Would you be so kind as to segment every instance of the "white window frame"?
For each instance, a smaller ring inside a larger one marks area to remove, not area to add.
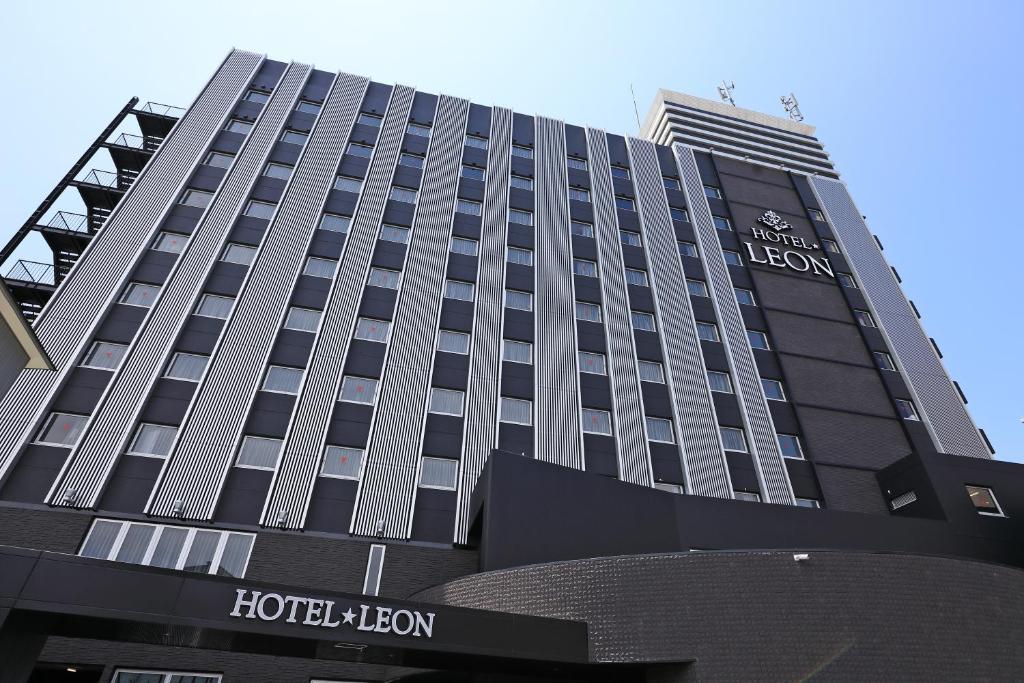
[[[647,382],[665,384],[664,364],[660,362],[638,359],[637,363],[638,375],[642,382],[646,381]],[[648,379],[644,377],[640,369],[645,364],[649,366],[655,366],[658,371],[659,379]]]
[[[436,351],[439,353],[447,353],[457,355],[468,355],[470,350],[471,342],[471,334],[455,330],[443,329],[439,329],[436,342]],[[455,335],[465,340],[465,351],[456,351],[441,348],[441,339],[443,334]]]
[[[170,456],[170,452],[166,454],[160,454],[134,450],[135,445],[144,427],[168,428],[177,432],[180,428],[169,425],[165,425],[154,423],[140,422],[136,427],[128,448],[125,452],[129,455],[154,458],[164,460]],[[173,450],[173,439],[172,441],[172,452]]]
[[[767,400],[786,402],[788,399],[783,385],[781,380],[770,378],[761,378],[762,386],[763,391]],[[764,383],[769,383],[777,385],[782,398],[776,398],[769,396],[767,392],[764,388]]]
[[[732,394],[734,393],[733,385],[730,374],[727,372],[708,370],[708,381],[710,390],[715,393]],[[710,382],[711,375],[716,375],[725,377],[728,388],[724,390],[722,389],[716,389],[711,381]]]
[[[376,378],[353,375],[343,375],[341,385],[338,391],[338,401],[341,402],[351,403],[357,405],[366,405],[375,406],[377,394],[379,390],[380,380]],[[342,397],[344,392],[344,387],[346,380],[351,379],[356,380],[363,380],[373,382],[373,391],[369,401],[356,401]]]
[[[384,562],[387,546],[383,544],[371,544],[368,555],[366,569],[364,576],[363,595],[377,596],[379,591]],[[376,566],[375,570],[373,569],[375,564],[376,557]]]
[[[236,300],[235,298],[211,293],[204,293],[200,298],[199,302],[193,312],[193,315],[218,320],[225,320],[229,319],[233,311]],[[215,316],[200,312],[203,304],[208,298],[222,299],[231,301],[231,306],[226,315],[222,317],[220,316]]]
[[[130,281],[126,286],[118,299],[118,303],[122,305],[131,306],[140,308],[151,309],[155,302],[161,292],[161,286],[149,283],[134,281]],[[138,303],[134,303],[126,301],[130,291],[135,287],[144,288],[150,288],[154,293],[154,299],[147,304]]]
[[[689,295],[698,297],[707,298],[710,296],[708,286],[703,280],[691,279],[686,279],[687,290]],[[691,289],[691,285],[696,285],[699,293],[696,293]]]
[[[301,391],[305,373],[304,369],[295,367],[275,364],[269,364],[265,373],[263,381],[261,385],[260,391],[284,395],[297,396]],[[270,389],[266,386],[272,371],[277,368],[285,370],[297,372],[300,378],[298,386],[294,392]]]
[[[96,340],[91,344],[89,349],[84,356],[80,367],[84,367],[89,368],[107,371],[116,371],[120,366],[129,350],[129,345],[101,340]],[[123,352],[115,365],[111,367],[106,367],[89,364],[89,358],[99,351],[98,347],[103,344],[122,348]]]
[[[533,346],[532,342],[527,342],[519,340],[509,339],[502,339],[501,358],[503,362],[515,363],[525,365],[533,365]],[[506,358],[505,351],[507,345],[509,344],[526,346],[529,351],[529,358],[527,361],[523,361]]]
[[[761,330],[756,330],[746,329],[748,343],[753,350],[763,350],[767,351],[772,349],[767,336],[767,333]],[[750,339],[750,334],[753,333],[764,339],[764,346],[754,346],[753,342]]]
[[[781,433],[776,434],[781,456],[785,458],[795,460],[806,460],[806,458],[801,441],[798,435]],[[785,437],[794,441],[799,456],[787,455],[783,452],[782,443],[782,438]]]
[[[86,430],[89,425],[89,416],[61,411],[51,411],[44,422],[42,428],[38,430],[37,436],[32,443],[63,448],[75,448],[81,441],[85,434]],[[79,418],[84,418],[83,426],[81,432],[72,443],[50,442],[42,440],[41,435],[48,431],[53,422],[60,416],[69,416]]]
[[[752,290],[739,287],[734,287],[734,294],[736,295],[737,303],[740,305],[744,305],[753,307],[757,307],[757,301]],[[749,295],[749,303],[740,300],[739,294],[742,292]]]
[[[607,376],[607,359],[606,355],[602,353],[580,350],[578,350],[578,360],[580,373]],[[600,371],[589,370],[584,368],[583,359],[584,356],[592,356],[600,359],[601,363]]]
[[[676,444],[675,440],[674,425],[672,419],[663,418],[659,417],[645,416],[645,427],[647,428],[648,436],[648,440],[655,443],[661,443]],[[655,438],[652,434],[650,427],[652,421],[665,423],[668,425],[669,439],[667,440],[659,438]]]
[[[460,390],[441,387],[431,387],[428,398],[428,413],[430,414],[451,416],[460,418],[464,416],[465,406],[466,392]],[[434,408],[433,401],[435,392],[439,394],[458,394],[460,399],[458,412],[445,412]]]
[[[739,428],[719,425],[720,437],[722,441],[724,450],[728,450],[734,452],[742,452],[746,453],[749,452],[749,446],[746,435],[745,430]],[[743,450],[738,450],[727,447],[725,444],[724,433],[727,431],[734,431],[740,434],[743,444]]]
[[[353,476],[350,476],[325,472],[327,458],[330,453],[330,449],[336,448],[359,453],[360,462],[358,469],[361,473],[367,450],[350,446],[344,446],[333,444],[327,444],[324,450],[324,459],[321,465],[319,475],[325,477],[353,481],[357,481],[360,477],[359,473]]]
[[[610,411],[596,408],[582,407],[580,417],[581,431],[585,434],[591,434],[605,436],[614,436],[614,425]],[[584,419],[588,412],[599,413],[603,414],[607,416],[608,431],[596,431],[588,427],[587,420]]]
[[[978,514],[993,517],[1008,517],[997,499],[993,489],[991,487],[975,484],[964,484],[969,500],[971,496],[970,489],[981,489],[986,491],[996,507],[996,512],[986,511],[978,507],[971,501],[972,506]]]
[[[285,444],[284,440],[272,437],[265,437],[253,435],[244,435],[235,455],[234,462],[234,466],[240,468],[274,472],[280,464],[283,454]],[[260,465],[244,464],[240,462],[241,455],[247,441],[249,440],[270,441],[276,441],[279,445],[274,465],[271,467]]]
[[[144,674],[151,675],[156,674],[162,677],[159,683],[170,683],[174,676],[191,677],[199,677],[212,679],[210,683],[219,683],[223,680],[221,674],[185,671],[156,670],[146,669],[124,668],[116,668],[110,680],[110,683],[118,683],[120,674]]]
[[[210,356],[208,355],[185,352],[175,352],[168,363],[164,372],[163,377],[180,381],[195,382],[199,382],[205,374],[206,369],[209,364]],[[175,360],[180,356],[183,356],[206,359],[200,377],[195,379],[171,375],[170,373],[173,368]]]
[[[523,399],[515,397],[499,396],[498,418],[499,422],[510,424],[516,424],[528,426],[533,426],[533,410],[534,406],[532,401],[528,399]],[[528,414],[530,420],[523,422],[504,418],[502,406],[505,401],[524,403],[529,407]]]
[[[448,458],[432,456],[422,456],[420,460],[418,476],[417,477],[417,487],[421,488],[446,491],[456,491],[458,488],[458,460],[452,458]],[[433,461],[449,461],[455,463],[455,480],[453,484],[448,486],[425,484],[422,481],[424,466],[428,460]]]

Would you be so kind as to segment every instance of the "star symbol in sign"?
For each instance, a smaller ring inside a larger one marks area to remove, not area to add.
[[[340,615],[344,617],[344,624],[354,624],[354,618],[356,614],[350,607],[348,610]]]

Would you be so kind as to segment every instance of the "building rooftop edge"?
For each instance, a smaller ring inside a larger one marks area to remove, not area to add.
[[[807,136],[814,136],[815,127],[804,123],[739,107],[708,99],[665,89],[659,89],[644,121],[641,133],[649,139],[660,117],[665,102],[677,104],[719,115],[726,116]]]

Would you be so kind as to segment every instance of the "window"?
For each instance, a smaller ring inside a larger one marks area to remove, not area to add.
[[[704,191],[705,195],[709,198],[722,199],[722,195],[720,189],[716,187],[704,185]]]
[[[825,220],[824,216],[820,210],[811,208],[809,212],[813,220],[823,221]]]
[[[463,165],[461,169],[461,177],[473,180],[484,181],[486,176],[485,170],[471,165]]]
[[[380,227],[379,237],[381,240],[404,244],[407,244],[409,240],[410,229],[401,226],[385,224]]]
[[[768,340],[766,335],[763,331],[753,330],[747,330],[747,337],[750,344],[753,349],[769,350]]]
[[[282,142],[299,145],[304,145],[308,137],[309,133],[289,129],[284,131],[280,139]]]
[[[533,159],[534,154],[532,148],[520,145],[513,145],[511,151],[512,156],[528,159]]]
[[[360,112],[357,121],[357,123],[370,126],[378,129],[382,124],[382,117],[364,112]]]
[[[252,129],[253,123],[239,119],[233,118],[229,120],[224,129],[226,131],[235,133],[246,134]]]
[[[603,375],[607,375],[606,366],[606,359],[604,354],[583,351],[579,351],[578,356],[580,372],[585,373]]]
[[[741,288],[734,288],[735,295],[738,303],[741,305],[756,306],[756,303],[753,292],[749,290]]]
[[[639,360],[638,365],[640,380],[657,383],[664,383],[664,378],[663,367],[661,363],[650,361]]]
[[[500,420],[502,422],[527,425],[532,425],[532,402],[528,400],[519,399],[507,397],[501,397],[499,410]]]
[[[257,218],[269,220],[273,216],[276,209],[276,204],[254,200],[250,200],[247,205],[244,211],[244,215]]]
[[[1005,516],[991,488],[977,485],[966,485],[965,487],[969,497],[976,510],[980,514],[994,516]]]
[[[359,178],[347,176],[336,176],[333,187],[336,190],[358,193],[361,191],[363,181]]]
[[[621,179],[626,180],[630,180],[630,172],[628,168],[622,166],[616,165],[611,165],[610,169],[612,177]]]
[[[730,376],[728,373],[717,371],[708,371],[708,380],[711,391],[722,393],[733,393],[733,390]]]
[[[484,150],[488,150],[488,139],[483,137],[472,135],[466,135],[465,144],[468,147]]]
[[[894,399],[898,414],[905,420],[919,420],[915,407],[912,401],[905,399],[898,399]]]
[[[666,189],[675,190],[680,190],[681,188],[680,183],[678,179],[663,176],[663,182]]]
[[[586,433],[606,435],[611,435],[611,417],[608,411],[586,408],[582,408],[582,431]]]
[[[877,365],[880,369],[885,370],[895,371],[896,367],[891,355],[885,352],[875,351],[873,354]]]
[[[589,190],[577,187],[569,187],[569,199],[587,203],[591,202]]]
[[[206,208],[212,199],[214,193],[193,189],[189,189],[184,192],[179,203],[199,208]]]
[[[502,359],[505,361],[526,364],[532,364],[532,343],[505,339],[504,338],[502,348]]]
[[[196,309],[195,314],[201,316],[222,319],[228,318],[231,312],[234,302],[233,298],[210,294],[206,294],[202,296],[199,304]]]
[[[518,290],[505,289],[505,307],[513,309],[527,311],[532,311],[532,293]]]
[[[339,397],[339,401],[368,404],[374,403],[378,382],[376,379],[353,376],[344,376]]]
[[[177,254],[182,252],[188,239],[186,235],[165,231],[158,234],[151,247],[154,250]]]
[[[457,198],[456,212],[469,215],[478,216],[482,216],[482,203],[461,198]]]
[[[378,594],[386,546],[379,544],[372,544],[369,551],[363,589],[363,594],[375,596]]]
[[[170,453],[177,431],[177,427],[152,424],[140,424],[130,447],[128,453],[135,455],[166,457]]]
[[[567,156],[567,164],[568,168],[573,169],[584,171],[588,170],[587,160],[579,157],[571,156]]]
[[[587,277],[592,277],[596,278],[598,274],[597,264],[592,261],[581,259],[573,259],[573,270],[575,275]]]
[[[837,272],[836,277],[840,284],[844,287],[854,289],[858,288],[855,280],[851,274],[842,272]]]
[[[837,254],[841,253],[838,244],[834,241],[830,239],[822,239],[821,242],[824,251],[826,251]]]
[[[174,354],[165,372],[165,377],[175,379],[190,381],[198,381],[201,379],[209,360],[209,356],[179,352]]]
[[[868,327],[877,327],[872,316],[867,310],[855,309],[854,314],[857,321],[861,326]]]
[[[725,231],[732,231],[732,227],[731,222],[727,217],[717,216],[712,216],[714,225],[717,229]]]
[[[642,241],[640,233],[624,230],[620,230],[620,243],[627,246],[642,247]]]
[[[636,211],[635,202],[632,198],[617,195],[615,198],[615,204],[618,209],[629,211]]]
[[[761,498],[759,493],[755,492],[741,491],[734,491],[734,499],[742,501],[751,502],[761,502]]]
[[[268,163],[263,172],[263,176],[279,179],[289,179],[294,167],[278,163]]]
[[[409,122],[407,126],[406,132],[413,136],[422,137],[429,137],[431,132],[430,126],[411,122]]]
[[[258,469],[265,469],[272,470],[276,468],[283,442],[279,439],[250,436],[245,436],[239,451],[236,462],[236,466]]]
[[[417,200],[418,192],[416,189],[397,186],[392,186],[389,199],[405,203],[415,203]]]
[[[645,271],[631,268],[625,268],[625,277],[628,284],[644,287],[648,287],[648,279]]]
[[[144,670],[136,670],[118,669],[110,683],[186,683],[219,683],[223,680],[220,675],[214,674],[205,675],[192,673]]]
[[[720,427],[720,433],[724,448],[727,450],[743,452],[747,452],[747,447],[744,433],[742,429],[731,427]]]
[[[98,341],[93,344],[82,362],[82,366],[100,369],[116,369],[120,363],[128,349],[127,345],[108,342]]]
[[[269,367],[263,384],[260,390],[276,393],[289,394],[293,395],[298,394],[303,378],[303,370],[297,368],[272,365]]]
[[[354,480],[358,479],[365,451],[355,448],[336,446],[327,446],[320,474],[323,476]]]
[[[433,387],[431,391],[428,409],[430,413],[441,414],[461,417],[463,413],[464,392],[460,391]]]
[[[720,340],[717,326],[714,323],[702,322],[697,321],[696,325],[698,336],[701,340],[712,342],[719,342]]]
[[[382,268],[372,267],[369,272],[367,284],[371,286],[393,289],[398,289],[400,278],[400,272]]]
[[[440,352],[452,353],[465,355],[469,353],[470,339],[470,335],[465,333],[446,330],[440,330],[437,343],[437,350]]]
[[[324,465],[321,469],[321,476],[336,477],[340,479],[359,479],[359,469],[362,465],[362,456],[363,452],[358,449],[350,449],[342,445],[329,445],[324,456]]]
[[[245,101],[262,104],[269,100],[270,94],[256,90],[249,90],[244,97]]]
[[[521,225],[532,226],[533,224],[533,212],[517,209],[510,209],[508,217],[509,222]]]
[[[700,297],[708,297],[709,295],[705,281],[688,279],[686,281],[688,291],[690,295]]]
[[[424,456],[421,465],[419,487],[454,491],[457,487],[458,461],[453,459]]]
[[[61,446],[74,446],[80,438],[88,419],[87,416],[66,413],[54,412],[49,417],[35,439],[37,443]]]
[[[293,306],[289,308],[284,325],[286,329],[309,332],[315,332],[318,328],[321,316],[321,311]]]
[[[452,237],[450,249],[453,253],[477,257],[479,244],[477,240],[470,239],[459,237]]]
[[[679,241],[677,244],[680,255],[693,258],[699,258],[699,256],[696,244],[686,241]]]
[[[357,322],[353,338],[366,341],[386,343],[390,330],[391,325],[390,321],[360,317]]]
[[[817,499],[801,498],[795,498],[795,505],[798,507],[817,509],[821,507],[820,503]]]
[[[322,217],[319,225],[319,229],[329,231],[347,233],[351,221],[350,217],[329,213],[325,213]]]
[[[762,387],[767,400],[786,401],[786,398],[782,384],[779,380],[762,378],[761,381]]]
[[[508,247],[507,255],[506,258],[508,263],[527,266],[533,266],[533,254],[532,250],[516,247]]]
[[[786,434],[778,434],[777,436],[782,455],[787,458],[800,459],[804,458],[798,436]]]
[[[255,257],[257,249],[251,246],[234,243],[228,244],[222,255],[221,260],[227,262],[249,266]]]
[[[444,298],[467,301],[472,301],[474,298],[474,284],[467,282],[456,280],[446,280]]]
[[[631,311],[631,318],[632,326],[635,330],[652,332],[656,331],[655,319],[653,315],[645,312]]]
[[[203,163],[210,166],[222,168],[229,168],[231,165],[235,157],[231,154],[220,152],[210,152],[205,158]]]
[[[254,538],[251,534],[120,520],[96,519],[78,554],[79,556],[238,578],[244,576]],[[122,683],[136,683],[150,679],[114,678]],[[220,680],[218,678],[197,678],[195,682]],[[172,683],[182,683],[184,679],[174,679]]]
[[[594,238],[594,230],[592,224],[579,221],[571,221],[571,231],[572,235],[587,238]]]
[[[154,285],[132,282],[127,286],[122,295],[119,302],[123,304],[148,308],[152,306],[156,298],[160,288]]]
[[[742,266],[743,264],[742,258],[739,252],[737,252],[730,250],[723,250],[723,256],[726,263],[730,265]]]
[[[317,277],[330,279],[334,276],[337,263],[335,260],[316,257],[308,257],[303,270],[303,274],[313,277]]]
[[[649,441],[668,443],[674,443],[674,434],[671,420],[652,417],[646,417],[646,423]]]
[[[656,482],[652,485],[655,489],[676,494],[682,494],[684,491],[682,485],[664,482]]]
[[[524,176],[512,174],[510,181],[511,187],[531,191],[534,189],[534,182],[532,178]]]
[[[400,155],[398,164],[401,165],[417,169],[422,169],[425,161],[424,156],[413,154],[403,152]]]
[[[673,220],[688,222],[688,214],[686,210],[682,208],[674,207],[670,207],[670,215]]]
[[[304,113],[317,114],[321,108],[321,104],[319,103],[308,100],[300,100],[296,106],[295,110]]]
[[[575,316],[577,320],[593,322],[598,323],[602,322],[602,313],[600,305],[592,303],[576,301],[575,304]]]

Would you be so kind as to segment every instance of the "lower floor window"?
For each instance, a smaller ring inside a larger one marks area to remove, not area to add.
[[[192,672],[185,673],[156,671],[132,670],[121,669],[115,672],[112,683],[218,683],[222,680],[219,674],[199,674]]]
[[[424,456],[422,460],[419,487],[447,490],[453,490],[457,489],[458,461],[453,459]]]

